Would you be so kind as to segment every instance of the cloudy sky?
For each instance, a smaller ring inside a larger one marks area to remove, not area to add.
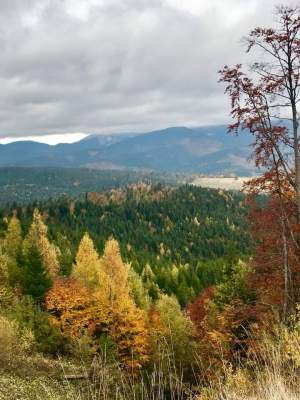
[[[217,70],[225,64],[233,64],[240,61],[247,62],[240,38],[253,27],[272,23],[274,6],[279,1],[267,0],[0,0],[0,139],[1,143],[18,138],[28,137],[47,142],[70,141],[81,138],[84,134],[143,131],[178,125],[195,126],[228,122],[228,101],[218,80]],[[296,4],[291,0],[283,0],[284,4]]]

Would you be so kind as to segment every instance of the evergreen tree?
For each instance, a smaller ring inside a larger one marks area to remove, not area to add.
[[[46,292],[51,286],[52,281],[44,267],[42,254],[38,248],[34,244],[27,247],[21,259],[21,262],[19,270],[19,281],[22,287],[23,294],[33,296],[31,297],[38,301],[42,301]]]
[[[72,273],[73,255],[71,249],[72,246],[66,235],[64,235],[58,231],[55,243],[59,249],[58,259],[60,267],[61,275],[65,276],[69,276]]]

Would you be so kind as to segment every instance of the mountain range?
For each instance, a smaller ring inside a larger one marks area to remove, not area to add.
[[[140,134],[91,135],[81,141],[70,144],[58,144],[54,146],[30,141],[15,142],[0,146],[0,167],[6,166],[35,167],[76,167],[105,170],[120,170],[127,169],[172,172],[213,174],[235,174],[241,176],[250,176],[255,174],[255,168],[249,161],[251,137],[246,132],[236,136],[228,134],[226,125],[219,125],[197,128],[176,127]]]

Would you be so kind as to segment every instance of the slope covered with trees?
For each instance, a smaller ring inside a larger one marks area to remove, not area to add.
[[[140,171],[140,172],[125,170],[106,170],[70,168],[44,168],[0,167],[0,206],[14,202],[20,204],[27,204],[36,200],[45,200],[51,198],[58,198],[63,196],[78,197],[84,197],[84,194],[89,191],[103,191],[123,187],[130,184],[141,182],[150,183],[161,182],[165,182],[169,184],[176,184],[177,180],[175,176],[158,173],[146,172]]]
[[[220,280],[224,269],[229,268],[237,259],[249,256],[251,252],[251,241],[249,233],[245,228],[247,209],[242,194],[186,186],[176,189],[167,188],[160,185],[153,187],[141,184],[122,190],[116,190],[105,193],[89,193],[85,200],[62,199],[14,208],[22,224],[24,231],[28,231],[37,205],[48,226],[50,238],[60,250],[60,260],[63,273],[69,275],[77,247],[86,230],[93,240],[98,251],[103,251],[105,243],[111,236],[120,243],[122,255],[126,261],[131,263],[135,271],[139,273],[151,288],[151,293],[155,297],[159,288],[170,294],[176,294],[182,306],[195,297],[203,288]],[[14,212],[8,209],[6,213]]]

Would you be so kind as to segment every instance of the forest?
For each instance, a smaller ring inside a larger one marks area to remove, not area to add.
[[[66,198],[31,204],[27,206],[8,208],[2,211],[4,218],[9,218],[13,214],[20,220],[23,232],[28,233],[35,208],[39,210],[48,226],[50,240],[56,245],[60,252],[60,269],[65,276],[70,274],[78,246],[86,231],[90,235],[98,252],[102,253],[106,242],[110,237],[116,239],[120,246],[122,257],[141,276],[151,275],[151,294],[156,297],[159,289],[170,295],[174,293],[183,307],[206,287],[222,279],[223,271],[230,268],[240,259],[247,259],[251,253],[252,240],[249,233],[244,227],[247,222],[247,208],[244,195],[238,193],[213,190],[188,186],[172,189],[160,185],[152,186],[140,184],[126,188],[103,193],[88,193],[85,200],[74,200]]]
[[[58,198],[64,195],[72,197],[84,197],[85,193],[89,191],[103,191],[126,186],[127,185],[140,182],[149,183],[165,182],[169,185],[176,185],[178,181],[182,181],[185,177],[175,174],[167,174],[149,171],[119,170],[99,170],[84,168],[30,167],[0,167],[0,206],[4,206],[9,203],[23,204],[27,204],[37,200],[46,200],[50,198]]]
[[[2,352],[1,369],[7,372],[12,371],[21,377],[36,373],[35,369],[40,367],[42,372],[59,369],[55,364],[58,356],[77,369],[89,368],[90,362],[104,355],[116,379],[120,371],[135,380],[141,375],[153,374],[159,364],[160,373],[168,373],[169,368],[174,368],[174,383],[178,374],[183,374],[184,383],[180,391],[188,391],[200,379],[204,379],[197,360],[202,344],[198,311],[204,308],[203,302],[214,294],[214,307],[222,309],[236,292],[247,301],[255,298],[254,292],[246,287],[244,280],[248,270],[247,262],[255,245],[246,228],[248,208],[245,194],[187,186],[172,188],[161,185],[138,184],[106,192],[88,192],[84,200],[67,198],[37,202],[24,206],[11,205],[1,210],[0,295],[1,335],[5,332],[6,342]],[[137,386],[136,396],[143,389]]]

